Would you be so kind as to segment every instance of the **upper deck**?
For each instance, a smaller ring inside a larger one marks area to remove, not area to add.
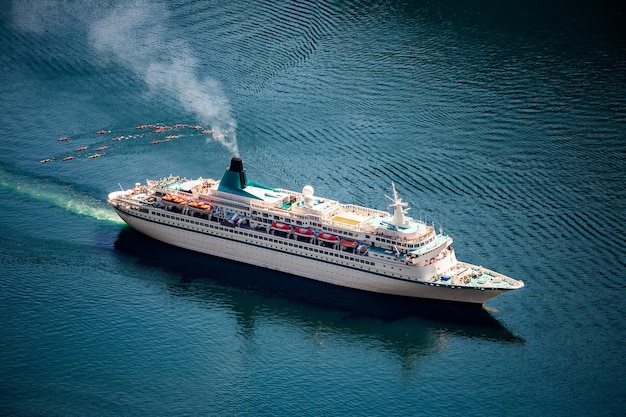
[[[301,192],[278,188],[273,188],[247,180],[242,166],[235,162],[227,170],[222,180],[204,179],[191,180],[180,177],[170,177],[148,183],[153,190],[176,194],[184,200],[198,198],[237,207],[252,214],[256,212],[265,213],[268,217],[289,223],[319,228],[323,230],[354,237],[366,235],[372,235],[384,244],[399,245],[409,250],[421,247],[435,235],[432,227],[406,216],[406,203],[401,202],[393,185],[393,198],[387,196],[392,202],[393,213],[351,204],[343,204],[335,200],[316,196],[311,186],[305,186]]]

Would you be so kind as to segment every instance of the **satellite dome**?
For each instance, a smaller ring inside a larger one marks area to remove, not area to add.
[[[302,194],[306,197],[307,196],[312,196],[314,193],[314,188],[310,185],[305,185],[302,190]]]

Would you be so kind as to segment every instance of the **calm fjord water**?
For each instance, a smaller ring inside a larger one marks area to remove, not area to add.
[[[505,6],[489,2],[343,2],[105,1],[87,5],[58,1],[11,1],[0,5],[0,268],[0,415],[622,415],[626,409],[624,301],[626,213],[626,54],[621,9],[589,2]],[[109,191],[168,174],[219,178],[236,146],[252,180],[294,190],[311,183],[319,195],[383,209],[392,180],[414,216],[433,222],[453,237],[459,258],[490,267],[526,282],[525,289],[493,299],[480,311],[430,303],[398,301],[328,287],[171,248],[137,234],[120,223],[104,201]],[[224,139],[185,127],[158,134],[135,125],[178,123],[216,129]]]

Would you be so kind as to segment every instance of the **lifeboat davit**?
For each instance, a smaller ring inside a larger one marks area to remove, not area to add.
[[[296,235],[307,237],[312,237],[314,236],[314,232],[311,230],[306,228],[298,227],[294,231]]]
[[[291,230],[291,226],[290,226],[287,224],[279,222],[273,222],[271,228],[272,226],[272,229],[281,231],[286,232],[292,231]]]
[[[325,233],[321,233],[318,235],[318,239],[323,241],[326,242],[332,243],[336,243],[338,240],[337,236],[331,234]]]

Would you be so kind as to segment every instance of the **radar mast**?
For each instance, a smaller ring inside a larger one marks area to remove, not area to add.
[[[398,197],[397,191],[394,183],[392,183],[393,198],[386,196],[393,203],[389,206],[393,208],[393,218],[391,224],[397,227],[408,227],[410,218],[408,219],[404,216],[411,208],[403,208],[409,205],[407,203],[402,201],[402,199]]]

